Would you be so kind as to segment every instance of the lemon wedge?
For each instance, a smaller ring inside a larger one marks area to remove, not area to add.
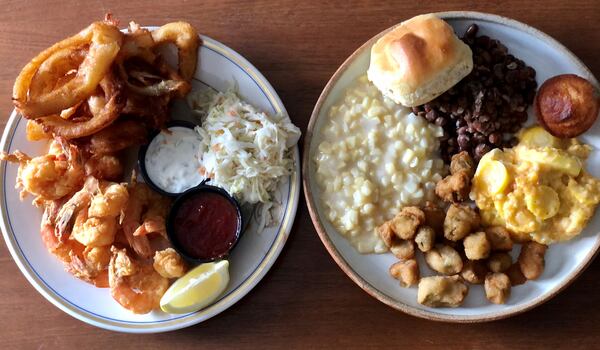
[[[229,282],[228,261],[223,260],[218,262],[205,263],[196,267],[180,278],[173,283],[160,300],[160,306],[163,311],[170,313],[187,313],[199,310],[209,305],[223,293]]]

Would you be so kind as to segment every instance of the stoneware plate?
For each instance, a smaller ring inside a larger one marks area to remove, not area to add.
[[[111,297],[108,289],[99,289],[76,278],[65,271],[62,263],[45,249],[39,234],[39,225],[42,214],[40,210],[32,206],[30,197],[23,201],[19,201],[19,192],[14,188],[17,165],[1,163],[0,170],[2,184],[0,196],[1,204],[1,222],[4,239],[16,263],[29,282],[50,302],[73,317],[93,325],[112,330],[135,333],[149,333],[173,330],[199,323],[225,310],[242,298],[263,278],[280,253],[288,237],[296,212],[300,189],[300,160],[297,146],[293,151],[295,166],[291,176],[281,182],[274,196],[282,203],[273,226],[257,233],[257,224],[252,221],[230,257],[230,284],[222,296],[211,305],[197,312],[179,315],[157,311],[144,315],[136,315],[123,308]],[[207,37],[202,37],[203,43],[199,50],[199,59],[194,82],[194,90],[207,85],[217,90],[222,91],[234,85],[245,100],[268,113],[287,113],[280,99],[273,88],[261,73],[243,57],[224,45]],[[13,111],[4,132],[0,147],[3,151],[12,152],[18,149],[33,155],[39,154],[45,149],[42,143],[28,142],[25,137],[26,120]],[[190,112],[181,101],[171,112],[174,119],[186,119]]]
[[[468,296],[462,306],[457,308],[429,308],[417,303],[417,288],[401,288],[396,280],[388,275],[388,267],[397,260],[390,253],[382,254],[361,255],[330,224],[326,217],[315,175],[316,168],[313,157],[321,138],[321,129],[330,107],[342,97],[346,88],[359,76],[365,74],[369,64],[370,49],[377,39],[393,28],[391,28],[370,39],[346,60],[329,81],[321,95],[313,112],[305,138],[303,173],[305,193],[312,220],[323,243],[336,262],[351,279],[373,297],[394,308],[415,316],[435,320],[455,322],[479,322],[505,318],[528,310],[550,299],[566,287],[589,265],[600,245],[600,217],[596,214],[580,236],[568,242],[551,246],[547,252],[545,271],[539,279],[513,288],[511,297],[505,305],[495,305],[487,302],[482,286],[471,286]],[[537,71],[538,85],[552,76],[564,73],[572,73],[585,77],[598,87],[598,82],[580,60],[554,39],[536,29],[514,20],[494,15],[474,12],[445,12],[437,14],[450,24],[460,37],[471,23],[479,24],[479,35],[488,35],[499,40],[508,47],[510,53],[523,60]],[[580,139],[590,144],[595,148],[588,162],[588,168],[593,175],[600,176],[600,124],[597,124]],[[420,266],[425,275],[431,274],[431,270],[427,271],[422,260]],[[534,119],[530,110],[530,123]],[[515,248],[514,257],[518,254]]]

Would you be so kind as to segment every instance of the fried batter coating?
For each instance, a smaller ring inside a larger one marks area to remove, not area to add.
[[[379,226],[376,230],[379,236],[387,247],[391,247],[395,238],[395,234],[393,230],[392,231],[391,223],[388,221]]]
[[[422,209],[425,215],[425,222],[424,224],[430,227],[437,233],[443,233],[443,225],[444,219],[446,214],[437,204],[427,201]]]
[[[515,286],[523,284],[527,281],[527,279],[523,274],[519,265],[518,262],[516,262],[513,264],[505,271],[504,272],[509,278],[512,286]]]
[[[480,216],[475,210],[468,206],[453,204],[448,209],[444,222],[444,234],[445,238],[454,241],[460,240],[479,227],[480,223]]]
[[[463,242],[465,254],[469,260],[479,260],[484,259],[488,257],[490,252],[491,246],[488,240],[487,240],[485,232],[478,232],[467,235]]]
[[[467,260],[464,264],[463,268],[460,274],[463,279],[468,282],[472,284],[480,284],[484,283],[485,278],[488,272],[488,269],[482,261],[472,260]]]
[[[168,278],[177,278],[183,276],[187,270],[187,266],[180,255],[172,248],[167,248],[160,251],[156,251],[153,260],[153,266],[156,271],[163,277]]]
[[[544,256],[548,246],[535,242],[531,241],[523,244],[521,250],[518,260],[519,265],[522,273],[527,279],[532,280],[536,279],[543,273],[545,262]]]
[[[468,199],[471,187],[471,179],[466,171],[459,171],[459,172],[445,177],[445,178],[437,182],[435,192],[440,198],[447,202],[455,203],[462,202]]]
[[[419,279],[419,270],[417,262],[415,259],[408,259],[396,263],[391,266],[389,270],[391,276],[396,279],[400,280],[400,285],[404,287],[409,287],[418,283]]]
[[[450,166],[450,173],[455,174],[462,171],[465,171],[469,178],[472,178],[475,172],[476,167],[474,161],[467,151],[463,151],[459,153],[452,156]]]
[[[468,292],[468,287],[457,274],[454,276],[438,276],[422,277],[418,285],[418,292],[417,299],[418,303],[431,307],[457,307],[461,305]]]
[[[415,250],[413,240],[401,240],[398,242],[394,242],[390,248],[391,252],[395,255],[395,257],[401,260],[410,259],[414,257]]]
[[[511,251],[513,247],[513,243],[509,231],[505,228],[501,226],[493,226],[491,227],[487,227],[485,230],[486,235],[491,245],[491,249],[494,251]]]
[[[408,206],[410,207],[404,207],[391,221],[391,227],[394,232],[400,239],[404,239],[406,240],[411,239],[415,236],[417,228],[425,221],[425,215],[421,209],[417,207]]]
[[[434,248],[425,253],[425,261],[430,268],[442,274],[449,275],[453,275],[459,273],[463,267],[463,262],[458,252],[450,246],[446,245]]]
[[[487,262],[488,268],[493,272],[503,272],[507,270],[512,264],[512,258],[509,253],[503,252],[498,252],[500,253],[495,253],[490,256]]]
[[[431,227],[423,225],[418,229],[414,240],[417,245],[418,249],[422,251],[422,252],[426,252],[432,249],[434,245],[435,241],[435,231]]]
[[[465,151],[462,152],[454,155],[451,160],[450,169],[451,174],[440,181],[436,184],[435,193],[446,202],[456,203],[468,200],[471,187],[471,180],[474,174],[475,169],[475,165],[470,155]]]
[[[511,288],[511,284],[509,278],[506,274],[499,272],[494,272],[496,273],[491,273],[486,276],[484,286],[486,297],[489,301],[495,304],[504,304],[510,296]]]

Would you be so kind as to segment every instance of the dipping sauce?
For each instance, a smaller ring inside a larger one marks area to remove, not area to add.
[[[146,172],[151,181],[157,186],[167,192],[172,193],[180,193],[199,184],[203,179],[198,170],[199,166],[198,152],[201,141],[200,135],[192,129],[184,127],[174,126],[165,131],[160,132],[152,141],[146,150],[145,161]]]
[[[201,192],[190,196],[178,208],[173,225],[174,235],[181,248],[190,257],[198,259],[209,259],[219,257],[227,253],[236,241],[239,221],[237,208],[224,196],[211,192]]]

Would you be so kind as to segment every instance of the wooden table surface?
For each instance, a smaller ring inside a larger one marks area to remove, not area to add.
[[[317,236],[302,197],[290,238],[278,261],[259,285],[237,304],[221,314],[203,323],[183,330],[153,335],[128,335],[95,328],[73,318],[53,306],[37,293],[21,274],[2,241],[0,249],[0,347],[7,349],[20,348],[122,348],[151,349],[175,346],[179,348],[390,348],[464,349],[549,348],[591,349],[600,347],[600,261],[596,260],[573,284],[557,297],[536,309],[510,319],[484,324],[462,325],[439,323],[418,319],[394,310],[370,297],[351,281],[332,260]],[[22,67],[40,50],[99,19],[109,10],[124,24],[133,19],[144,25],[157,25],[176,20],[189,20],[200,32],[231,46],[258,67],[278,91],[294,123],[305,131],[313,107],[323,87],[339,65],[361,44],[385,28],[417,14],[447,10],[469,10],[495,13],[514,18],[538,28],[562,42],[587,64],[596,76],[600,77],[600,2],[596,0],[574,1],[560,0],[488,2],[461,0],[439,2],[406,0],[394,1],[233,1],[229,0],[193,1],[88,1],[71,2],[58,0],[4,1],[0,1],[0,120],[4,125],[12,108],[10,97],[14,79]]]

